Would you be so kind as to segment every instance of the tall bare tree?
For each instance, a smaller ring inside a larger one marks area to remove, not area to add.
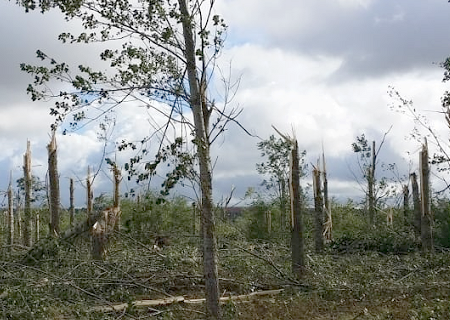
[[[300,168],[298,148],[298,144],[296,139],[294,139],[292,145],[293,145],[291,153],[291,172],[290,183],[291,205],[292,236],[291,237],[292,263],[292,268],[294,275],[298,278],[304,277],[305,262],[304,243],[303,234],[302,211],[301,191],[300,184]]]
[[[426,139],[422,146],[422,150],[420,153],[420,179],[421,201],[422,214],[421,215],[421,237],[422,249],[427,252],[433,251],[433,242],[432,227],[433,219],[431,209],[430,181],[429,178],[428,147]]]
[[[24,169],[24,177],[25,197],[24,212],[23,235],[24,245],[31,247],[32,243],[32,211],[31,207],[32,197],[32,185],[31,162],[31,148],[30,141],[27,141],[27,148],[23,158],[24,160],[23,171]]]
[[[50,210],[50,226],[51,228],[50,233],[55,236],[59,235],[60,231],[60,212],[60,197],[59,180],[57,158],[57,147],[56,140],[55,131],[53,131],[51,141],[47,147],[48,151],[48,163],[49,185],[49,192],[50,200],[49,198]]]
[[[320,163],[318,163],[317,167],[313,167],[313,186],[314,198],[315,212],[314,216],[315,226],[314,238],[315,242],[315,249],[317,253],[322,253],[324,249],[324,240],[323,236],[324,226],[324,203],[323,199],[321,178]]]

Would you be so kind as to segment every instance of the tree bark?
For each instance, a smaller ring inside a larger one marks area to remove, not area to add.
[[[110,237],[117,228],[120,221],[121,212],[120,205],[120,198],[119,187],[121,178],[120,171],[115,164],[112,169],[114,177],[114,191],[113,206],[112,208],[108,208],[102,211],[91,228],[92,240],[92,257],[96,260],[104,260],[107,255],[107,250]],[[88,218],[88,220],[93,217],[92,213]]]
[[[300,279],[303,275],[305,266],[303,234],[302,216],[301,209],[300,171],[299,164],[298,144],[295,139],[293,148],[291,152],[292,161],[291,174],[291,200],[292,230],[291,244],[292,256],[292,271],[295,276]]]
[[[369,212],[369,216],[370,224],[373,225],[375,224],[375,193],[374,189],[375,185],[375,172],[376,160],[375,141],[373,141],[372,144],[372,161],[370,166],[368,170],[368,198]]]
[[[414,225],[414,231],[416,238],[416,239],[420,239],[421,235],[421,218],[422,214],[421,207],[421,203],[417,178],[417,174],[413,172],[410,176],[412,188],[413,203],[414,219],[413,223]]]
[[[57,147],[55,133],[54,131],[52,135],[51,141],[47,147],[48,151],[48,163],[49,177],[50,213],[50,226],[51,228],[50,233],[54,236],[58,236],[60,231],[60,197],[59,180],[57,160]]]
[[[421,202],[422,206],[421,225],[421,236],[422,250],[425,252],[431,252],[433,249],[432,220],[433,221],[431,209],[430,192],[429,172],[428,157],[428,149],[426,140],[422,147],[422,150],[420,154],[420,171],[421,177],[420,181],[421,191]]]
[[[23,241],[25,246],[32,247],[32,225],[31,208],[32,186],[31,163],[31,150],[30,141],[27,141],[27,149],[24,155],[24,167],[23,165],[24,175],[25,196],[24,213],[23,234]]]
[[[321,186],[321,171],[314,167],[313,172],[313,185],[314,193],[315,215],[315,249],[316,253],[322,253],[324,249],[323,232],[324,219],[323,218],[323,202]]]
[[[324,209],[326,221],[324,226],[325,228],[324,232],[325,238],[327,241],[331,241],[333,237],[332,230],[332,218],[331,211],[329,203],[328,190],[328,181],[327,174],[325,156],[323,151],[322,155],[323,169],[322,173],[323,177],[323,191],[324,205]]]
[[[409,217],[410,213],[409,204],[409,189],[407,184],[403,186],[403,217],[404,221],[403,224],[406,225],[410,225]]]
[[[186,63],[190,94],[190,105],[193,113],[195,132],[195,140],[199,163],[201,196],[202,198],[201,206],[203,238],[203,255],[207,317],[210,319],[220,319],[218,270],[217,267],[218,262],[212,194],[212,176],[210,158],[210,147],[208,135],[208,116],[205,104],[206,99],[205,90],[200,90],[199,80],[197,76],[196,55],[194,32],[190,14],[187,5],[186,0],[179,0],[180,11],[182,20],[182,26],[185,45],[184,55],[186,59]]]

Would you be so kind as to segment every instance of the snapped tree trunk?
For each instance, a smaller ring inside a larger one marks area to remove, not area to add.
[[[314,235],[315,241],[315,249],[317,253],[322,253],[324,249],[323,232],[323,202],[321,186],[321,171],[317,168],[313,168],[313,185],[314,193],[315,215],[315,237]]]
[[[60,197],[59,180],[57,160],[57,149],[55,133],[53,130],[51,141],[47,147],[48,151],[49,192],[50,197],[49,201],[50,207],[50,228],[51,226],[50,234],[54,236],[58,236],[60,231],[59,221],[60,221],[59,213],[60,209]]]
[[[114,163],[112,170],[114,175],[114,189],[113,208],[107,208],[102,211],[91,228],[92,242],[92,258],[96,260],[104,260],[107,255],[107,250],[110,237],[117,228],[117,224],[119,223],[121,214],[120,203],[119,185],[121,178],[120,171]],[[95,215],[91,214],[88,218],[88,220]]]
[[[32,217],[31,208],[32,186],[31,163],[31,150],[30,141],[27,141],[27,149],[24,155],[24,167],[23,165],[24,175],[25,196],[24,213],[23,234],[23,241],[25,246],[32,247]]]
[[[297,140],[294,140],[293,144],[293,148],[291,152],[292,161],[291,162],[291,177],[290,181],[291,185],[291,205],[292,227],[291,245],[292,255],[292,269],[293,273],[297,278],[301,278],[304,273],[305,264],[303,234],[302,215],[301,211],[302,209],[301,200],[300,177],[298,146]]]
[[[421,198],[422,209],[421,222],[421,236],[422,250],[425,252],[431,252],[433,249],[432,220],[433,221],[431,209],[430,192],[429,172],[428,157],[428,149],[426,140],[422,147],[422,150],[420,154],[420,170],[421,178],[420,176]]]
[[[323,151],[322,155],[323,169],[322,173],[323,177],[323,188],[324,208],[325,216],[326,220],[324,226],[324,236],[327,241],[331,241],[333,236],[332,233],[332,220],[331,209],[329,204],[328,189],[328,181],[326,167],[325,156]]]
[[[200,90],[200,82],[197,76],[196,53],[194,33],[194,27],[192,23],[187,5],[186,0],[178,0],[181,16],[183,35],[185,43],[184,56],[186,60],[186,64],[190,94],[190,106],[193,114],[195,131],[195,139],[199,164],[201,197],[202,197],[201,205],[203,245],[203,256],[206,302],[206,308],[207,318],[212,319],[220,319],[219,292],[219,288],[218,271],[217,267],[218,261],[212,193],[212,175],[210,157],[210,147],[208,133],[207,134],[209,114],[206,105],[206,90]]]
[[[416,239],[420,239],[421,235],[421,218],[422,214],[421,207],[421,203],[417,178],[417,174],[413,172],[410,176],[412,189],[413,202],[414,220],[413,222]]]
[[[372,144],[372,160],[371,164],[368,169],[368,192],[369,220],[371,225],[375,225],[375,190],[374,192],[375,184],[375,172],[376,160],[375,141],[373,141]]]

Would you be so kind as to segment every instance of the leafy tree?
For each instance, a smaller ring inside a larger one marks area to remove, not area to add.
[[[170,127],[180,123],[187,127],[193,138],[198,164],[201,195],[204,271],[206,288],[207,312],[209,318],[219,318],[217,256],[212,197],[212,171],[210,157],[210,144],[222,132],[229,121],[234,121],[238,113],[236,109],[226,109],[227,102],[220,103],[221,109],[208,96],[208,85],[215,69],[216,60],[222,47],[226,26],[221,18],[213,13],[215,1],[162,0],[140,1],[52,0],[46,1],[20,0],[27,11],[39,8],[43,12],[58,8],[67,20],[80,20],[85,31],[78,34],[67,32],[61,33],[59,38],[62,42],[79,43],[114,42],[100,53],[100,59],[111,67],[106,71],[96,70],[90,66],[80,65],[75,72],[66,62],[59,62],[38,49],[37,55],[47,66],[20,65],[23,70],[33,75],[34,81],[27,89],[33,101],[51,97],[57,99],[50,113],[56,117],[54,128],[68,116],[73,115],[73,125],[86,119],[90,110],[89,105],[107,112],[116,106],[131,103],[145,105],[147,109],[167,116],[167,122],[154,131],[163,133],[160,141],[167,141],[166,133]],[[150,136],[142,139],[139,147],[133,142],[124,141],[124,145],[142,151],[135,162],[145,161],[151,150],[144,145],[150,141]],[[61,91],[54,94],[48,89],[51,79],[70,83],[75,88],[73,92]],[[210,122],[212,113],[216,113],[214,121]],[[143,170],[154,170],[151,164]]]
[[[281,227],[285,228],[286,223],[285,219],[289,201],[289,171],[290,162],[291,144],[285,140],[280,138],[276,139],[274,135],[270,135],[269,139],[257,143],[258,150],[261,150],[261,156],[267,161],[256,164],[256,169],[259,174],[269,177],[263,180],[262,185],[269,191],[273,192],[274,197],[278,203],[280,209]],[[306,168],[305,161],[306,151],[303,151],[300,155],[300,171],[301,175],[305,175]]]
[[[378,180],[376,177],[377,166],[379,166],[378,157],[385,140],[385,139],[388,132],[384,134],[383,138],[377,150],[375,141],[370,145],[364,134],[356,137],[356,142],[352,143],[352,150],[359,155],[358,164],[361,173],[362,173],[365,184],[359,183],[365,194],[370,223],[373,225],[375,222],[376,210],[379,208],[381,200],[389,196],[392,192],[392,190],[389,186],[387,178],[385,176]]]
[[[47,190],[45,183],[37,176],[32,175],[32,195],[31,202],[36,203],[40,203],[42,204],[47,198],[46,190]],[[19,196],[19,200],[24,198],[25,192],[25,179],[22,177],[18,179],[17,178],[16,182],[19,193],[18,196]]]

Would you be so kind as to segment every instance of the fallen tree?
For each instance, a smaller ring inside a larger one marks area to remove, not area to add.
[[[121,311],[125,310],[130,307],[142,308],[147,307],[151,307],[168,305],[177,303],[194,304],[198,304],[207,302],[205,298],[195,299],[186,299],[182,296],[175,296],[161,299],[149,300],[140,300],[132,302],[131,305],[127,303],[114,304],[110,305],[97,306],[90,309],[93,312],[114,312]],[[252,298],[264,296],[280,294],[284,289],[278,289],[276,290],[272,290],[253,292],[249,294],[223,297],[219,298],[220,303],[224,303],[228,301],[247,301]]]
[[[43,256],[48,255],[56,255],[59,244],[71,240],[88,232],[90,232],[92,239],[92,257],[97,260],[106,258],[107,248],[110,236],[112,235],[120,218],[121,212],[119,196],[120,171],[114,163],[112,167],[114,175],[114,203],[112,207],[88,215],[86,219],[58,236],[57,234],[51,234],[46,238],[35,244],[27,253],[21,262],[27,264],[38,262]]]

